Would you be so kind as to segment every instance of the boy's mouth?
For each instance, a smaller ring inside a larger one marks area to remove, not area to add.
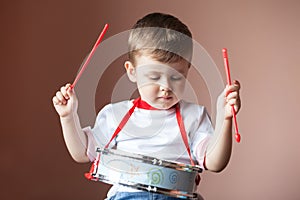
[[[166,100],[171,100],[173,98],[170,96],[160,96],[159,99]]]

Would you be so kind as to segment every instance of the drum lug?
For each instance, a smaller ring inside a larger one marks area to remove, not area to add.
[[[158,162],[158,165],[162,165],[162,160],[153,159],[152,162],[155,166]]]
[[[147,187],[147,189],[149,192],[153,191],[151,192],[156,192],[157,190],[157,188],[155,187],[152,188],[150,185]]]

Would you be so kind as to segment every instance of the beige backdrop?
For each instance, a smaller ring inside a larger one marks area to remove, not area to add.
[[[87,1],[48,1],[29,0],[25,1],[0,1],[1,43],[1,105],[0,174],[0,199],[45,199],[103,199],[108,187],[102,183],[90,182],[84,179],[83,174],[90,166],[85,164],[76,164],[70,157],[64,144],[57,115],[51,105],[51,99],[57,89],[63,84],[74,79],[79,66],[91,48],[105,22],[111,25],[105,39],[130,28],[137,19],[150,12],[158,11],[174,14],[189,26],[195,38],[208,52],[216,63],[225,81],[221,52],[221,48],[225,47],[229,48],[232,77],[241,81],[243,106],[238,118],[242,140],[240,144],[234,143],[232,158],[226,170],[218,174],[206,172],[202,175],[201,192],[206,200],[231,199],[250,200],[254,199],[291,200],[300,198],[300,151],[299,144],[300,136],[298,128],[300,107],[298,103],[300,99],[299,87],[300,79],[299,57],[300,53],[300,0],[264,0],[240,1],[236,0],[220,1],[215,0],[199,1],[194,0],[186,1],[175,0],[153,1],[130,0],[118,1],[114,0],[108,1],[93,0]],[[124,73],[121,62],[117,60],[107,72],[107,76],[100,81],[99,94],[96,99],[96,109],[98,110],[109,101],[114,81]],[[204,89],[203,103],[210,108],[208,95]]]

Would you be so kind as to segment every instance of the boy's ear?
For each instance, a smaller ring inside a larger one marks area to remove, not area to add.
[[[135,82],[136,82],[136,70],[132,63],[130,61],[126,61],[124,64],[125,70],[126,68],[127,75],[130,80],[130,81]]]

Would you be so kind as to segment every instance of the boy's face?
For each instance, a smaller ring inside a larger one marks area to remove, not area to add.
[[[125,66],[128,75],[131,81],[137,83],[138,90],[141,96],[141,99],[145,101],[152,106],[159,109],[168,109],[175,105],[180,100],[182,96],[184,91],[185,83],[189,68],[189,63],[184,60],[174,63],[167,64],[154,60],[150,57],[146,56],[141,56],[136,59],[136,66],[133,66],[130,61],[125,62]]]

